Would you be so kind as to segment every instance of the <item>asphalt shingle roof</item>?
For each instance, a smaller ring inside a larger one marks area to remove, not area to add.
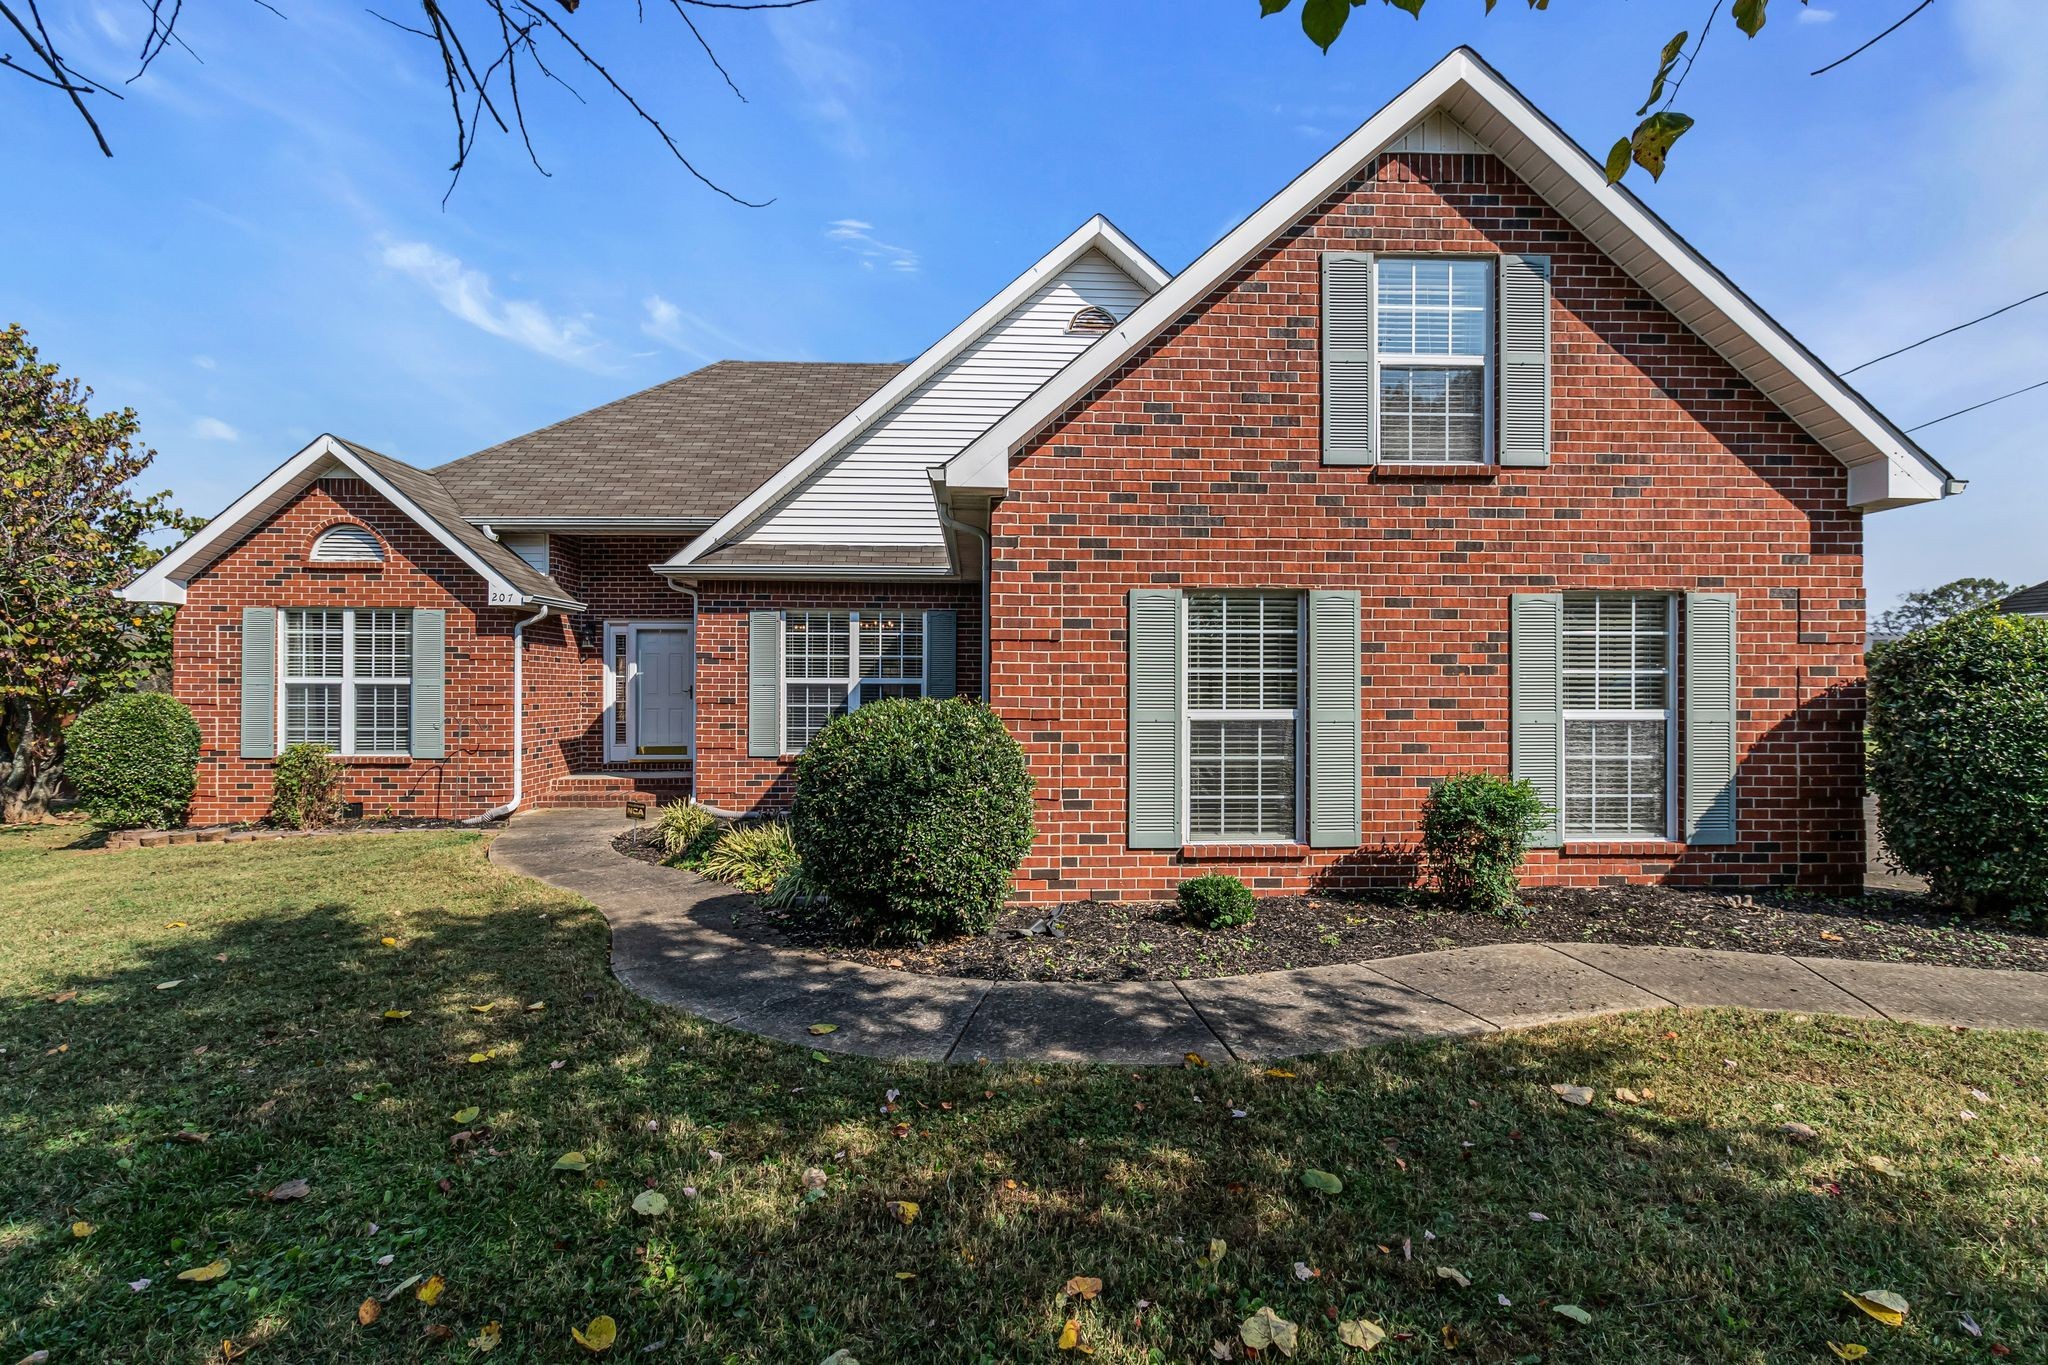
[[[2048,581],[2021,590],[2001,600],[1998,606],[2004,612],[2021,614],[2048,615]]]
[[[921,573],[947,574],[951,566],[944,546],[914,545],[884,546],[803,544],[745,540],[715,548],[690,565],[689,572],[743,572],[750,569],[777,569],[786,571],[816,566],[826,572],[844,568],[895,569]]]
[[[716,518],[729,510],[903,368],[900,364],[722,361],[436,468],[431,473],[468,518],[484,521],[527,517]]]

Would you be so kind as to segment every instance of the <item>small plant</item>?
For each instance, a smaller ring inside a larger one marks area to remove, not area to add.
[[[1256,913],[1256,901],[1252,893],[1238,877],[1222,874],[1210,874],[1180,882],[1177,891],[1177,903],[1181,914],[1191,922],[1211,930],[1243,927],[1252,923]]]
[[[772,892],[780,881],[798,869],[799,859],[787,821],[771,820],[736,824],[722,834],[703,857],[698,867],[704,875],[736,886],[754,895]]]
[[[1511,781],[1492,773],[1470,772],[1451,776],[1433,789],[1424,808],[1422,840],[1423,863],[1442,898],[1455,906],[1508,916],[1518,908],[1518,874],[1527,842],[1541,826],[1546,808],[1530,783]]]
[[[331,750],[320,744],[302,743],[288,746],[277,760],[273,781],[273,794],[268,817],[271,824],[292,829],[305,829],[332,824],[340,815],[339,791],[344,769]]]
[[[676,800],[661,806],[656,816],[655,833],[665,855],[671,859],[682,857],[714,830],[717,822],[712,813],[692,800]]]
[[[181,823],[194,791],[202,735],[190,710],[182,703],[162,693],[137,693],[114,696],[86,710],[66,733],[64,771],[76,791],[81,806],[98,821],[119,826],[173,826]]]

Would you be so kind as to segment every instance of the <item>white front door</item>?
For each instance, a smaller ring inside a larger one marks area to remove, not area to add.
[[[686,623],[618,623],[607,627],[605,732],[607,759],[614,761],[676,759],[692,757],[694,746],[694,644],[692,627]]]

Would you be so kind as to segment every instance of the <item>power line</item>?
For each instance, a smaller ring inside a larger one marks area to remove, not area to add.
[[[1925,428],[2029,392],[2041,388],[2048,387],[2048,378],[2040,381],[1964,408],[1906,429],[1907,433],[1916,432]]]
[[[1965,322],[1953,326],[1840,372],[1844,376],[1907,352],[2000,315],[2025,304],[2048,296],[2048,290],[2043,290]]]
[[[1854,50],[1842,57],[1810,73],[1810,75],[1817,76],[1838,67],[1865,51],[1898,29],[1929,6],[1934,0],[1923,0],[1918,6],[1892,25]]]

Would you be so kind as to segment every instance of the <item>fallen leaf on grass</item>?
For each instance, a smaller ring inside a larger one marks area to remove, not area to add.
[[[231,1263],[224,1259],[218,1259],[207,1264],[179,1272],[176,1278],[181,1281],[196,1283],[210,1283],[223,1277],[231,1267]]]
[[[1305,1186],[1329,1195],[1340,1194],[1343,1188],[1343,1182],[1337,1175],[1311,1168],[1303,1171],[1300,1182]]]
[[[38,1350],[23,1358],[17,1365],[46,1365],[50,1358],[49,1351],[45,1350]]]
[[[1073,1276],[1065,1284],[1062,1292],[1071,1297],[1078,1297],[1086,1301],[1093,1301],[1101,1292],[1104,1284],[1099,1277]]]
[[[470,1106],[462,1109],[450,1116],[452,1122],[465,1126],[475,1122],[480,1115],[480,1109],[474,1106]]]
[[[636,1196],[632,1202],[633,1211],[643,1216],[658,1216],[667,1212],[670,1206],[666,1196],[657,1191],[647,1190]]]
[[[1827,930],[1821,930],[1819,936],[1822,940],[1832,942],[1844,942],[1845,940],[1843,936]]]
[[[1896,1327],[1901,1326],[1908,1311],[1907,1301],[1894,1292],[1883,1290],[1866,1290],[1859,1293],[1842,1291],[1843,1296],[1869,1316],[1889,1326]]]
[[[416,1297],[418,1301],[430,1307],[435,1305],[446,1289],[446,1279],[438,1273],[429,1277],[416,1291]]]
[[[831,1023],[814,1023],[808,1026],[807,1032],[813,1036],[825,1036],[837,1031],[838,1025]]]
[[[1365,1319],[1339,1321],[1338,1326],[1338,1338],[1343,1344],[1363,1351],[1372,1351],[1385,1341],[1387,1334],[1379,1324]]]
[[[571,1335],[576,1342],[592,1353],[601,1353],[611,1348],[617,1337],[617,1325],[609,1315],[601,1315],[592,1319],[586,1329],[571,1328]]]
[[[248,1346],[237,1346],[231,1338],[221,1340],[221,1358],[225,1365],[230,1365],[242,1356],[247,1355],[252,1348]]]
[[[183,979],[173,979],[156,984],[155,989],[159,991],[163,991],[172,990],[185,983]]]
[[[1861,1158],[1861,1164],[1867,1169],[1876,1173],[1890,1177],[1896,1177],[1899,1173],[1895,1165],[1885,1158],[1877,1155],[1868,1155]]]
[[[188,927],[187,922],[180,920],[174,920],[166,923],[165,927],[169,929],[183,929]]]
[[[388,948],[394,948],[398,946],[398,942],[395,937],[385,936],[380,939],[381,945]]]
[[[417,1273],[408,1277],[382,1295],[382,1302],[388,1303],[410,1288],[419,1283],[423,1277]]]
[[[1594,1097],[1593,1090],[1587,1087],[1565,1083],[1554,1083],[1549,1087],[1560,1099],[1569,1104],[1580,1106],[1589,1105]]]
[[[900,1200],[886,1202],[885,1207],[888,1213],[904,1226],[910,1226],[920,1214],[920,1206],[916,1201]]]
[[[1530,1211],[1528,1215],[1529,1222],[1542,1223],[1549,1221],[1547,1215],[1536,1211]]]
[[[1276,1349],[1285,1357],[1294,1357],[1298,1343],[1298,1326],[1278,1316],[1270,1306],[1262,1306],[1253,1316],[1239,1325],[1239,1336],[1247,1347],[1255,1350]]]
[[[51,1004],[62,1004],[78,999],[79,991],[75,989],[66,989],[47,998]]]
[[[1840,1343],[1830,1340],[1826,1343],[1829,1350],[1841,1360],[1858,1360],[1869,1354],[1869,1349],[1865,1346],[1855,1343]]]
[[[173,1134],[172,1140],[187,1145],[205,1145],[209,1140],[208,1134],[191,1130],[181,1130]]]
[[[132,1293],[140,1293],[146,1291],[153,1283],[152,1279],[146,1277],[128,1283],[128,1287]]]
[[[374,1297],[366,1297],[359,1305],[356,1315],[359,1326],[368,1327],[372,1325],[380,1318],[382,1310],[381,1305]]]
[[[859,1361],[854,1357],[848,1349],[842,1348],[835,1351],[821,1362],[821,1365],[860,1365]]]
[[[1305,1282],[1320,1277],[1321,1271],[1317,1268],[1309,1266],[1307,1263],[1296,1261],[1293,1266],[1293,1274],[1297,1280]]]
[[[381,1017],[386,1020],[393,1021],[401,1021],[410,1017],[413,1011],[393,1008],[384,1011]]]
[[[900,1282],[906,1282],[917,1278],[917,1273],[909,1271],[898,1271],[894,1273],[894,1278]]]
[[[445,1342],[453,1340],[456,1334],[454,1328],[444,1323],[432,1323],[422,1328],[422,1335],[429,1340],[437,1342]]]
[[[502,1338],[502,1328],[496,1320],[485,1324],[469,1344],[477,1351],[487,1353],[496,1349],[500,1345]]]
[[[571,1151],[565,1153],[557,1159],[552,1168],[554,1170],[580,1173],[587,1172],[589,1164],[585,1155],[579,1151]]]
[[[1079,1323],[1077,1319],[1067,1318],[1064,1323],[1057,1341],[1057,1348],[1062,1351],[1073,1351],[1079,1346]]]
[[[1582,1325],[1590,1324],[1593,1316],[1586,1310],[1576,1304],[1561,1304],[1554,1306],[1553,1311],[1559,1315],[1566,1317]]]
[[[74,1239],[82,1239],[90,1236],[97,1230],[95,1225],[87,1221],[80,1220],[72,1223],[69,1230]]]
[[[495,1002],[487,1002],[469,1005],[469,1009],[473,1012],[484,1014],[491,1012],[495,1006]]]
[[[1227,1244],[1223,1238],[1211,1238],[1208,1243],[1207,1253],[1204,1259],[1206,1263],[1212,1265],[1219,1264],[1226,1254]]]
[[[820,1168],[812,1167],[806,1169],[802,1176],[802,1183],[807,1193],[818,1193],[823,1191],[828,1181],[827,1174]]]
[[[1958,1325],[1964,1332],[1974,1338],[1981,1338],[1984,1331],[1971,1314],[1966,1312],[1959,1316]]]
[[[1461,1288],[1470,1288],[1471,1281],[1458,1269],[1448,1266],[1437,1266],[1435,1270],[1436,1277],[1451,1281]]]
[[[1277,1067],[1266,1068],[1264,1074],[1269,1077],[1281,1079],[1296,1079],[1296,1073],[1288,1069]]]
[[[1820,1136],[1819,1132],[1808,1124],[1798,1121],[1790,1121],[1780,1125],[1778,1132],[1799,1142],[1816,1142]]]
[[[301,1178],[286,1181],[268,1191],[265,1197],[269,1202],[280,1203],[306,1198],[310,1193],[310,1186],[307,1180]]]
[[[1191,1051],[1184,1054],[1184,1063],[1188,1068],[1203,1069],[1209,1068],[1209,1064],[1200,1053]]]
[[[470,1065],[479,1065],[492,1060],[493,1053],[486,1051],[469,1054],[467,1060]]]
[[[532,1013],[545,1011],[546,1005],[545,1000],[537,1000],[528,1003],[524,1007],[524,1012]]]
[[[1642,1095],[1630,1088],[1617,1088],[1613,1093],[1613,1097],[1617,1102],[1634,1105],[1642,1102]]]

